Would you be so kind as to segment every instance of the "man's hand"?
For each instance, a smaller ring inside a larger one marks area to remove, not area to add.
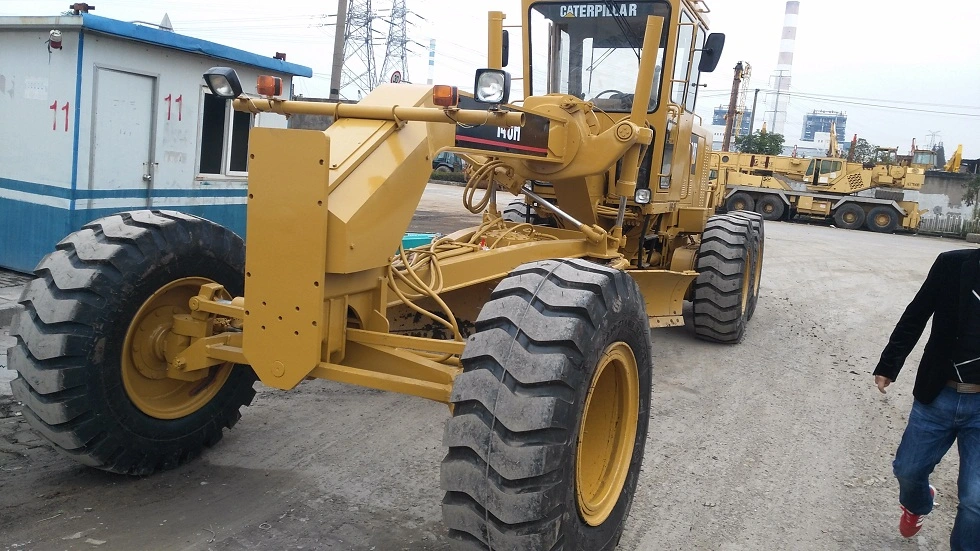
[[[879,391],[883,394],[887,393],[886,392],[885,388],[889,386],[892,382],[892,380],[884,376],[876,375],[874,379],[877,387]]]

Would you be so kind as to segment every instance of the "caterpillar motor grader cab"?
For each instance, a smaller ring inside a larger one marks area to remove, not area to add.
[[[246,241],[207,220],[171,211],[132,211],[96,220],[67,237],[39,265],[21,300],[24,309],[14,324],[10,364],[20,374],[12,385],[32,426],[64,453],[88,465],[117,473],[143,474],[180,465],[219,440],[253,398],[253,381],[284,390],[314,377],[423,397],[450,405],[441,473],[442,509],[450,540],[457,549],[610,549],[619,539],[637,484],[651,409],[651,327],[683,325],[682,301],[692,299],[696,332],[710,341],[737,342],[755,303],[762,260],[761,217],[712,214],[721,197],[707,182],[710,136],[692,115],[700,72],[715,69],[724,36],[708,35],[704,1],[559,2],[523,0],[524,101],[511,106],[502,13],[490,12],[488,69],[477,70],[475,95],[458,106],[455,89],[442,86],[382,85],[357,104],[328,104],[281,100],[274,79],[261,78],[257,96],[246,96],[233,70],[216,67],[204,76],[212,92],[242,111],[330,114],[336,121],[327,131],[251,129]],[[427,183],[433,156],[448,150],[475,160],[462,202],[483,215],[483,222],[408,251],[399,246]],[[497,195],[523,194],[554,218],[548,226],[504,221],[496,205]],[[536,186],[553,190],[552,202],[534,192]]]
[[[836,158],[807,158],[722,152],[711,153],[711,180],[726,190],[725,205],[729,212],[743,210],[759,212],[766,220],[777,220],[797,215],[817,219],[833,219],[837,226],[847,229],[867,228],[873,231],[890,233],[898,229],[916,231],[921,220],[918,203],[904,200],[904,190],[921,190],[926,174],[922,166],[905,166],[897,162],[894,149],[878,148],[874,162],[858,163]],[[874,190],[874,196],[858,195],[869,190]],[[798,182],[796,187],[786,180]]]

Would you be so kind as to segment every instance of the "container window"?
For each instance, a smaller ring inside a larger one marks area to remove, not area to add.
[[[248,143],[250,130],[254,123],[254,116],[249,113],[234,111],[230,100],[218,98],[204,90],[202,104],[200,159],[199,170],[200,174],[215,175],[243,175],[247,173],[248,163]]]

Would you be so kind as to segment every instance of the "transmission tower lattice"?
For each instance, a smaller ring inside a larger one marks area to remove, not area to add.
[[[409,13],[405,0],[393,0],[389,22],[389,29],[386,44],[386,53],[378,81],[394,80],[392,77],[395,71],[400,71],[400,81],[409,81],[408,74],[407,53],[408,55],[407,45],[409,41],[407,30],[407,17]]]
[[[736,110],[733,134],[736,138],[746,133],[742,131],[744,117],[746,112],[746,100],[747,92],[750,86],[752,67],[748,62],[743,62],[743,68],[742,77],[738,99],[738,105]]]
[[[374,51],[374,31],[372,23],[376,16],[373,11],[371,0],[349,0],[345,30],[344,57],[341,82],[341,90],[348,87],[355,87],[359,94],[367,94],[378,84]]]

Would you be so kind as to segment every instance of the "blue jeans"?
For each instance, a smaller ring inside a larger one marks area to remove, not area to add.
[[[934,401],[927,405],[914,400],[909,420],[893,464],[893,469],[900,486],[900,503],[913,514],[924,515],[932,511],[933,501],[929,489],[929,476],[956,439],[960,460],[958,483],[959,506],[950,539],[951,551],[980,551],[980,394],[961,394],[946,386]]]

